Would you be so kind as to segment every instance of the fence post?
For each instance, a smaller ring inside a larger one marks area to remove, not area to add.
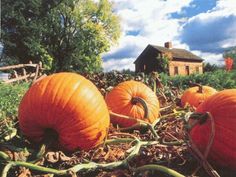
[[[13,76],[14,78],[18,78],[18,74],[17,74],[16,70],[13,70]],[[19,83],[18,80],[17,83]]]
[[[23,72],[23,76],[26,76],[26,69],[24,68],[22,68]],[[27,78],[24,79],[27,83],[28,79]]]
[[[33,80],[33,82],[36,80],[39,74],[39,69],[40,65],[38,63],[36,66],[35,76]]]

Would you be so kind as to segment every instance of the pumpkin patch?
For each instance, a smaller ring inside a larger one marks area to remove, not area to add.
[[[1,143],[0,154],[0,169],[8,176],[26,176],[50,174],[67,176],[72,173],[78,176],[102,176],[106,175],[131,176],[148,175],[161,176],[188,176],[192,174],[196,176],[217,176],[228,177],[235,173],[235,117],[235,89],[225,90],[216,93],[208,98],[195,109],[189,106],[183,107],[178,103],[183,91],[171,85],[160,84],[161,78],[156,79],[152,76],[127,75],[116,72],[105,74],[88,74],[84,77],[74,73],[58,73],[42,77],[31,85],[21,100],[18,112],[19,124],[15,124],[13,128],[9,128],[8,119],[4,119],[7,125],[0,130]]]
[[[22,100],[19,107],[19,123],[22,133],[31,140],[38,142],[42,141],[45,135],[45,130],[50,129],[54,130],[58,135],[58,140],[61,147],[70,151],[78,149],[90,149],[102,142],[106,134],[110,121],[107,106],[102,96],[96,87],[88,80],[78,74],[68,73],[58,73],[46,77],[32,85],[28,91],[27,91]]]

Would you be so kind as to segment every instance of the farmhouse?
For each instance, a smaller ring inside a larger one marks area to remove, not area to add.
[[[168,59],[167,64],[168,62],[167,68],[165,72],[169,74],[170,76],[177,75],[188,75],[194,73],[203,73],[203,59],[184,49],[174,48],[172,48],[172,43],[167,41],[164,45],[164,47],[160,46],[152,45],[149,44],[134,62],[135,66],[135,72],[143,72],[148,74],[149,73],[154,71],[158,72],[162,72],[162,69],[160,63],[166,59]]]

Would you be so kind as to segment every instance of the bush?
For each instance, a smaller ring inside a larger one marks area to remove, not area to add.
[[[6,84],[0,83],[0,120],[6,117],[14,118],[17,114],[18,106],[22,97],[26,91],[28,89],[29,85],[28,83],[16,84],[12,85],[10,84]]]
[[[204,85],[207,85],[215,88],[219,90],[227,89],[232,88],[236,88],[236,71],[227,72],[223,70],[216,70],[218,71],[211,72],[207,72],[203,74],[192,74],[188,76],[181,76],[179,75],[174,77],[170,77],[166,75],[160,74],[162,81],[164,81],[163,84],[168,85],[168,79],[172,84],[172,85],[181,89],[185,89],[189,87],[190,87],[190,82],[197,83]]]

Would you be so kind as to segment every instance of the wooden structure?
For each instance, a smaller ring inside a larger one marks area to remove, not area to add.
[[[7,79],[2,80],[3,83],[10,83],[23,80],[25,81],[32,80],[33,82],[37,79],[42,76],[42,70],[43,72],[42,64],[41,62],[37,64],[34,64],[31,62],[27,64],[20,64],[16,65],[4,66],[0,67],[0,71],[11,71],[10,77]]]
[[[188,75],[194,73],[203,73],[203,59],[184,49],[172,48],[172,43],[170,42],[166,42],[164,46],[165,47],[152,45],[149,44],[134,62],[135,66],[135,72],[143,72],[147,74],[153,72],[160,72],[160,66],[158,66],[158,64],[157,60],[161,60],[165,57],[169,58],[168,59],[168,73],[170,76],[177,75]]]

